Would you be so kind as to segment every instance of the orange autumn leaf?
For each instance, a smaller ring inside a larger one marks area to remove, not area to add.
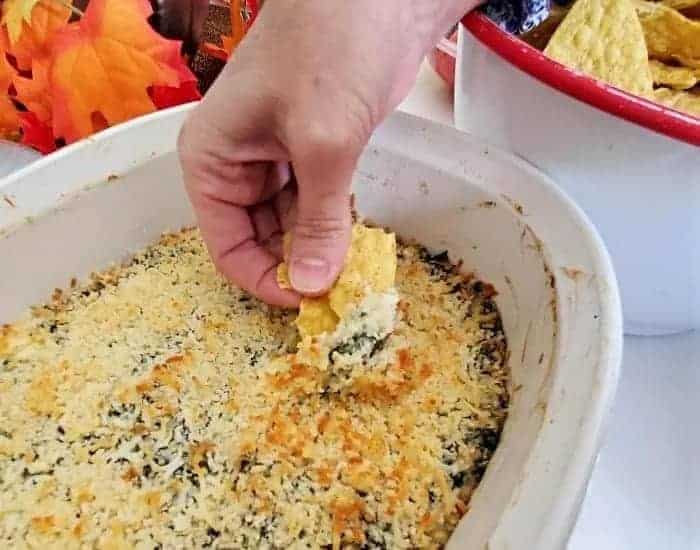
[[[10,40],[8,29],[0,33],[0,42],[15,58],[20,69],[26,71],[31,70],[32,61],[49,57],[51,53],[52,42],[55,35],[67,25],[71,12],[69,6],[57,0],[41,0],[32,7],[30,22],[23,21],[20,34],[16,40]]]
[[[30,111],[34,113],[41,122],[49,122],[52,117],[52,98],[48,80],[49,74],[49,63],[47,59],[37,58],[32,64],[32,73],[31,77],[27,77],[19,75],[15,75],[13,82],[16,92],[16,98],[21,103]]]
[[[182,81],[195,79],[180,56],[180,43],[162,38],[146,21],[153,11],[148,0],[91,0],[81,21],[69,25],[56,35],[54,45],[54,56],[49,78],[53,95],[53,133],[70,143],[93,133],[106,124],[112,125],[157,110],[147,90],[153,86],[179,86]]]
[[[19,131],[20,124],[17,110],[9,95],[9,91],[12,81],[14,75],[14,71],[8,62],[4,51],[0,50],[0,137],[5,138],[15,138]]]

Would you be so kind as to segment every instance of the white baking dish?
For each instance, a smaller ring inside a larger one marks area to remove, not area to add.
[[[646,335],[682,332],[700,327],[700,120],[635,97],[559,65],[530,46],[505,33],[479,13],[472,13],[465,19],[459,35],[460,44],[455,87],[455,123],[458,128],[524,158],[552,177],[587,213],[601,233],[611,253],[620,284],[627,333]]]
[[[514,398],[502,441],[471,504],[471,509],[452,537],[450,548],[505,549],[525,548],[562,549],[574,523],[600,443],[601,430],[615,390],[621,356],[621,314],[614,275],[602,242],[581,212],[556,187],[526,163],[484,146],[456,131],[404,115],[395,115],[378,131],[360,163],[354,186],[359,210],[368,217],[433,247],[449,249],[453,258],[462,258],[467,269],[495,285],[509,343]],[[146,117],[108,131],[43,160],[0,183],[0,193],[11,196],[14,208],[0,200],[0,322],[12,321],[31,303],[45,300],[54,287],[64,287],[73,276],[85,277],[89,272],[123,259],[167,230],[194,222],[180,181],[181,176],[174,151],[176,137],[188,106]]]
[[[13,142],[0,139],[0,178],[4,177],[21,168],[41,158],[40,154],[32,149]]]

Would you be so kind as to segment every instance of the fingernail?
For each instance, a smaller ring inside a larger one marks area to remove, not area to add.
[[[329,274],[329,265],[327,261],[319,258],[302,258],[292,262],[290,275],[292,286],[298,291],[304,293],[317,293],[322,291],[326,288]]]

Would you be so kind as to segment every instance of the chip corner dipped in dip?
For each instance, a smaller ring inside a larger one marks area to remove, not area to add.
[[[291,359],[309,361],[322,370],[326,370],[330,365],[348,365],[362,361],[369,353],[383,342],[394,329],[398,296],[395,286],[397,263],[397,248],[395,235],[380,228],[373,228],[356,222],[352,227],[351,242],[344,265],[334,285],[325,296],[302,298],[298,316],[295,322],[301,339],[297,354]],[[281,288],[291,288],[287,264],[282,262],[278,269],[278,281]],[[285,236],[285,251],[289,249],[290,237]]]

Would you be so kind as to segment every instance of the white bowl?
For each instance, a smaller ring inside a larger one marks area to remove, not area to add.
[[[459,35],[460,46],[455,88],[455,126],[524,158],[552,177],[586,212],[599,229],[611,253],[620,282],[626,330],[634,334],[663,334],[700,328],[700,140],[700,119],[645,101],[566,68],[516,38],[505,33],[480,14],[472,13],[465,19]]]
[[[32,149],[23,145],[13,142],[0,139],[0,178],[4,177],[19,169],[24,167],[41,158],[40,154]]]
[[[616,387],[621,356],[621,314],[614,275],[604,246],[585,216],[545,177],[522,161],[482,145],[459,132],[404,115],[394,115],[380,128],[362,159],[353,185],[362,214],[432,247],[447,249],[480,277],[494,284],[509,344],[514,394],[502,441],[466,514],[450,541],[450,548],[518,548],[563,549],[576,517],[599,446],[603,424]],[[16,208],[0,204],[0,257],[3,263],[0,281],[0,323],[14,320],[28,305],[45,300],[55,287],[65,287],[73,276],[85,277],[88,273],[122,259],[157,238],[160,233],[193,223],[194,219],[181,184],[181,175],[174,151],[176,136],[187,111],[187,106],[139,119],[67,148],[0,183],[0,193],[13,193]]]

